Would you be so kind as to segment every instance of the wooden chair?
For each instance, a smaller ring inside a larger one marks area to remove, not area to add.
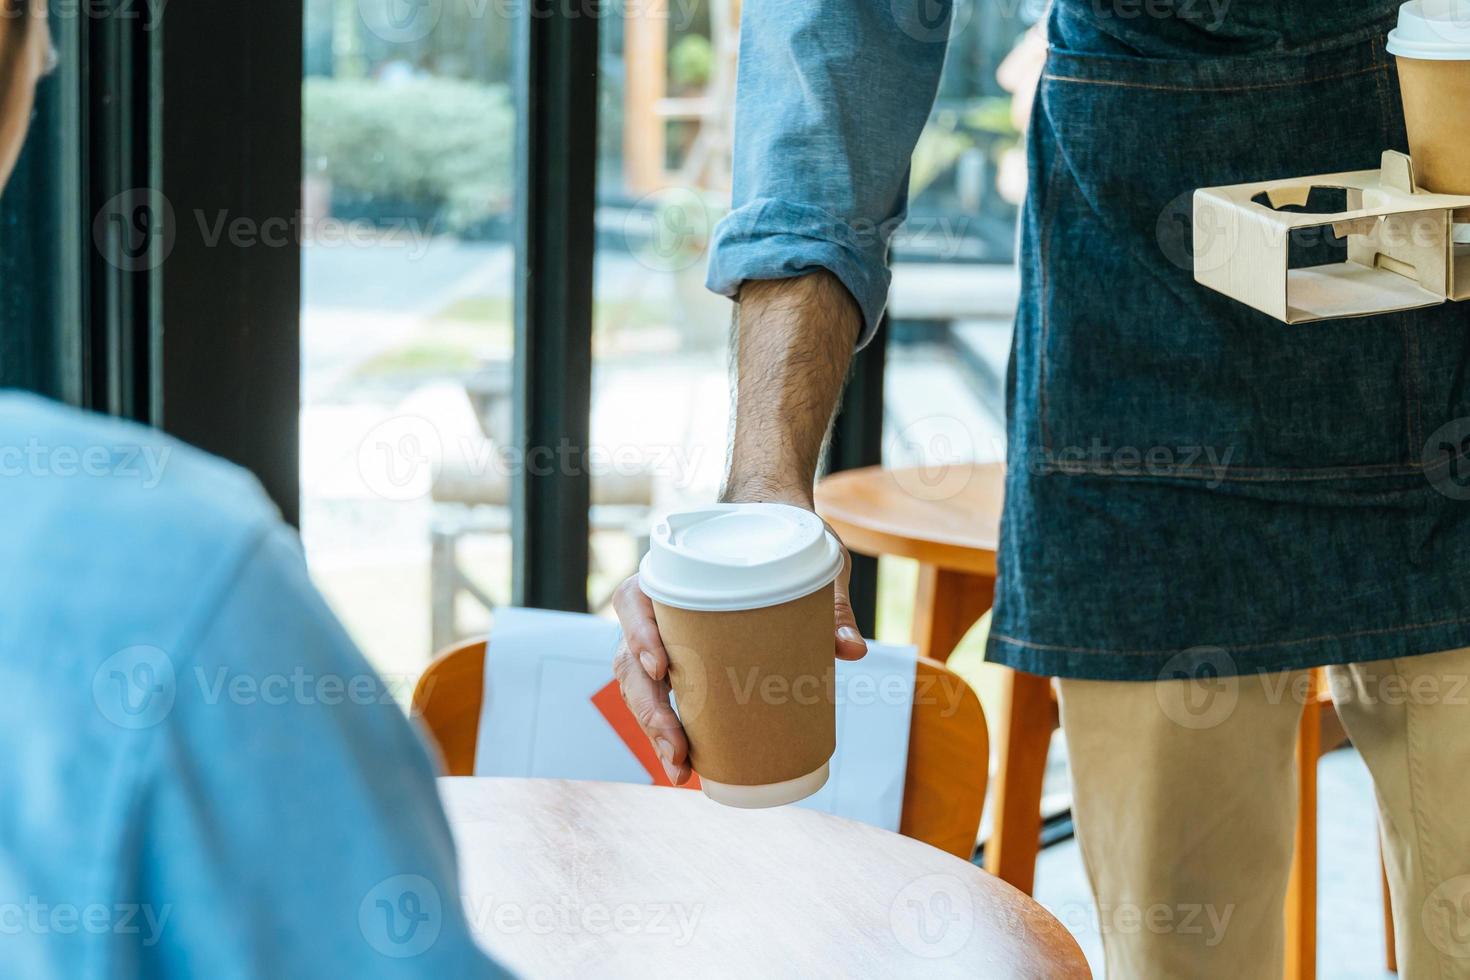
[[[912,633],[920,655],[942,663],[993,603],[1004,480],[1003,463],[895,470],[873,467],[843,471],[821,480],[816,491],[817,510],[853,552],[875,556],[891,555],[915,560],[920,564]],[[1042,782],[1052,734],[1060,722],[1052,679],[1009,670],[998,731],[993,828],[985,847],[985,868],[1026,893],[1032,893],[1040,838]],[[1317,759],[1346,739],[1319,670],[1301,720],[1298,748],[1300,805],[1286,913],[1288,937],[1287,979],[1306,980],[1315,976]],[[1389,969],[1395,969],[1392,925],[1384,886]]]
[[[1290,980],[1309,980],[1316,975],[1317,838],[1318,811],[1317,768],[1321,757],[1347,742],[1347,734],[1335,711],[1324,669],[1311,671],[1311,683],[1300,724],[1297,748],[1299,784],[1299,804],[1293,862],[1286,901],[1287,941],[1287,960],[1285,976]],[[1386,969],[1397,973],[1396,951],[1391,898],[1380,846],[1381,886],[1384,920]]]
[[[941,663],[921,658],[917,664],[900,833],[966,859],[972,857],[986,790],[989,746],[986,722],[978,697],[964,680]],[[473,775],[483,691],[487,639],[478,637],[451,647],[433,660],[416,685],[412,701],[412,714],[421,719],[438,749],[448,775]]]

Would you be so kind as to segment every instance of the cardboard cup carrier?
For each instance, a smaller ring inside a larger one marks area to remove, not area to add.
[[[668,515],[653,527],[649,551],[640,565],[640,585],[653,602],[657,623],[668,654],[675,705],[689,738],[691,763],[707,796],[724,804],[742,807],[774,807],[807,797],[824,786],[835,745],[835,689],[833,583],[843,564],[839,542],[812,512],[786,505],[746,503],[715,505]]]
[[[1470,194],[1470,0],[1412,0],[1401,7],[1397,28],[1389,34],[1388,51],[1396,56],[1407,129],[1416,176],[1423,189],[1440,194]],[[1455,213],[1454,240],[1458,243],[1470,243],[1470,208]]]

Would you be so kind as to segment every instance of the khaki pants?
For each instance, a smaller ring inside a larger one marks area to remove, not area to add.
[[[1269,978],[1281,976],[1285,941],[1284,912],[1296,810],[1295,740],[1308,681],[1306,671],[1270,675],[1136,683],[1064,680],[1060,684],[1062,717],[1072,772],[1075,818],[1082,855],[1094,891],[1110,980],[1150,978]],[[1373,776],[1393,905],[1400,975],[1408,980],[1470,977],[1470,649],[1328,669],[1329,682],[1339,716]]]

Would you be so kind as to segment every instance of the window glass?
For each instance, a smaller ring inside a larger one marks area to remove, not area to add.
[[[649,510],[713,499],[723,471],[729,404],[727,369],[730,303],[703,290],[709,232],[728,206],[739,5],[731,0],[682,0],[678,3],[615,4],[602,30],[596,315],[592,440],[603,465],[594,465],[591,604],[604,608],[612,586],[636,567]],[[885,415],[885,463],[898,466],[962,452],[979,459],[1003,457],[1003,382],[1016,289],[1013,262],[1016,214],[1025,189],[1024,130],[1033,75],[1028,66],[1045,44],[1012,54],[1041,13],[1042,2],[957,0],[951,43],[938,97],[913,159],[909,220],[896,236]],[[907,636],[906,581],[882,595],[891,635]]]
[[[512,215],[516,118],[512,90],[513,4],[414,3],[407,0],[306,0],[302,209],[303,266],[301,468],[304,539],[314,579],[375,665],[391,678],[407,679],[422,668],[432,649],[486,627],[488,603],[510,600],[509,484],[500,461],[510,438],[510,368],[512,349]]]
[[[738,33],[738,5],[717,0],[683,0],[677,3],[615,4],[602,26],[598,195],[591,434],[592,554],[588,605],[605,613],[613,587],[637,566],[652,510],[714,499],[723,470],[728,404],[726,357],[732,304],[703,288],[709,232],[729,202],[730,130]]]

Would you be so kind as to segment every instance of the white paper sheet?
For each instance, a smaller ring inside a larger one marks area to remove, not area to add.
[[[476,754],[475,775],[589,779],[650,783],[651,777],[590,699],[611,680],[611,664],[619,640],[618,624],[595,616],[519,608],[498,608],[486,657],[484,700]],[[861,662],[837,662],[837,745],[827,786],[801,805],[897,831],[906,769],[915,664],[915,648],[869,643],[869,654]]]

